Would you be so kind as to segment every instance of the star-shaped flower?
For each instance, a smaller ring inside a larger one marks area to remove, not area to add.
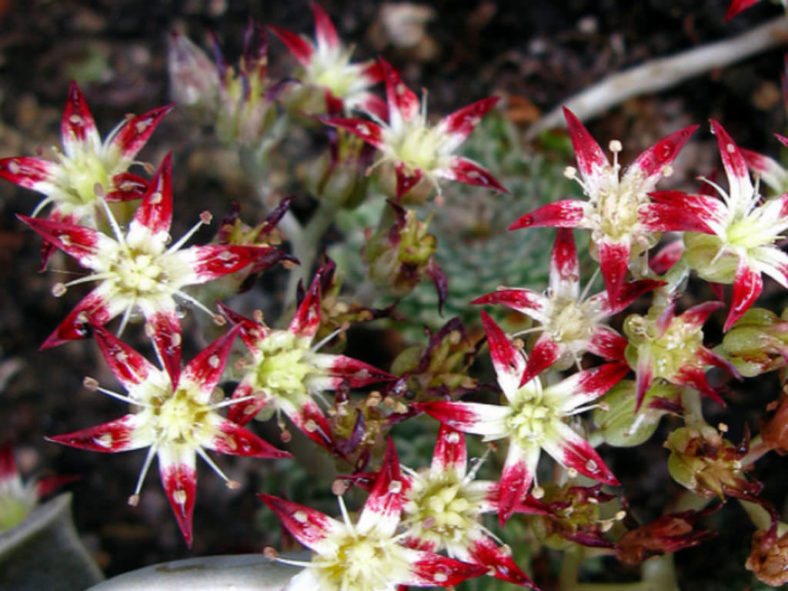
[[[316,3],[312,1],[311,6],[315,21],[316,35],[316,42],[312,43],[301,36],[279,27],[269,26],[270,30],[284,43],[303,68],[302,72],[295,76],[308,86],[325,90],[326,105],[322,108],[330,114],[335,114],[360,108],[381,116],[385,115],[385,106],[380,99],[369,91],[370,87],[381,81],[382,75],[379,65],[375,62],[355,63],[351,62],[353,47],[342,44],[335,28],[325,11]]]
[[[586,292],[580,293],[578,257],[571,228],[558,228],[550,263],[549,288],[543,293],[523,288],[503,288],[474,300],[474,304],[490,304],[499,303],[527,315],[540,323],[542,332],[530,353],[522,379],[522,383],[528,382],[545,369],[557,362],[577,361],[584,352],[589,351],[608,360],[622,360],[627,340],[602,322],[626,308],[642,294],[660,285],[660,281],[644,280],[624,284],[615,303],[611,304],[607,291],[586,298]]]
[[[172,220],[171,160],[168,155],[153,179],[126,232],[122,231],[104,202],[105,210],[114,232],[114,238],[94,229],[69,223],[18,216],[45,239],[71,256],[93,273],[65,284],[55,284],[54,295],[62,295],[70,285],[96,280],[98,286],[81,300],[74,309],[48,338],[41,347],[55,346],[69,340],[87,336],[89,322],[102,325],[119,315],[123,315],[121,330],[133,314],[141,314],[153,329],[153,335],[162,349],[169,347],[175,351],[169,371],[176,375],[180,364],[180,342],[166,340],[181,335],[177,301],[185,301],[214,314],[182,289],[186,286],[201,284],[265,260],[269,266],[284,258],[284,253],[271,247],[220,245],[182,247],[209,215],[204,214],[200,223],[173,245],[169,231]]]
[[[740,375],[733,364],[704,346],[702,326],[712,312],[723,306],[722,302],[714,301],[695,305],[676,317],[674,303],[662,309],[656,308],[650,310],[647,316],[632,314],[625,320],[624,329],[629,341],[625,353],[627,360],[636,372],[637,412],[647,391],[654,380],[660,378],[677,386],[690,386],[721,404],[725,403],[708,382],[705,375],[707,366],[712,365],[725,370],[740,379]]]
[[[510,551],[496,543],[480,521],[482,513],[498,512],[498,482],[475,480],[476,469],[467,472],[467,453],[464,435],[442,422],[429,469],[414,471],[403,467],[404,501],[401,526],[407,531],[406,544],[411,547],[437,552],[445,549],[450,557],[483,566],[491,571],[496,578],[535,589],[533,582],[513,561]]]
[[[442,556],[430,551],[410,548],[402,544],[402,536],[397,534],[403,502],[403,482],[393,442],[389,441],[383,465],[357,522],[352,523],[340,496],[339,499],[343,520],[339,521],[311,508],[284,499],[262,494],[258,495],[280,519],[284,527],[300,542],[314,552],[311,562],[297,564],[305,567],[285,588],[290,591],[395,591],[399,585],[448,587],[486,572],[486,567],[470,564]]]
[[[345,129],[355,134],[382,152],[381,162],[390,162],[396,166],[398,200],[423,178],[427,179],[440,195],[439,177],[507,192],[489,172],[474,161],[453,154],[478,124],[483,116],[498,102],[498,97],[489,97],[462,108],[448,115],[435,125],[430,125],[427,120],[426,101],[420,107],[418,97],[406,87],[399,74],[388,62],[380,57],[380,64],[383,69],[388,107],[388,123],[381,120],[374,122],[357,118],[328,118],[323,120],[328,124]]]
[[[53,206],[48,216],[50,220],[85,224],[96,228],[96,214],[101,215],[95,187],[100,185],[106,201],[111,202],[132,200],[141,198],[148,186],[148,181],[128,171],[136,156],[173,105],[164,106],[124,120],[116,126],[102,143],[95,122],[83,95],[76,83],[72,82],[61,123],[62,151],[54,148],[58,162],[40,158],[18,156],[0,159],[0,176],[22,187],[34,190],[46,196],[33,213],[34,217],[49,204]],[[50,253],[45,249],[44,258]]]
[[[133,405],[134,411],[108,423],[66,434],[50,437],[52,441],[73,447],[101,452],[111,453],[150,447],[134,493],[129,500],[129,504],[136,505],[145,475],[154,457],[158,458],[161,481],[179,526],[188,545],[192,540],[192,519],[196,495],[196,480],[195,455],[200,455],[233,489],[238,483],[228,480],[207,454],[205,449],[227,454],[266,458],[290,457],[289,453],[277,449],[244,428],[219,414],[218,409],[233,404],[232,400],[213,402],[212,396],[221,377],[234,340],[240,329],[235,328],[203,350],[179,372],[170,371],[174,364],[173,353],[155,344],[175,340],[172,336],[153,340],[156,351],[165,369],[158,369],[140,354],[100,326],[93,325],[94,335],[110,368],[127,391],[126,396],[103,389],[92,378],[86,378],[85,385]]]
[[[520,386],[522,376],[526,370],[526,359],[487,314],[482,311],[482,318],[499,384],[508,404],[500,405],[466,402],[441,401],[418,403],[418,408],[456,429],[468,433],[483,435],[485,441],[509,439],[509,448],[499,485],[498,511],[501,522],[506,521],[524,498],[534,479],[540,454],[543,449],[563,466],[606,484],[618,484],[617,480],[598,454],[564,419],[579,413],[587,408],[586,404],[597,399],[619,381],[629,371],[625,363],[613,362],[591,369],[578,372],[558,383],[544,388],[537,377]]]
[[[242,339],[252,356],[244,364],[245,373],[232,398],[244,400],[230,408],[230,417],[240,424],[245,424],[267,406],[288,416],[299,429],[312,439],[332,451],[336,451],[330,427],[323,412],[313,397],[325,390],[333,390],[344,384],[351,388],[362,387],[375,382],[394,380],[393,376],[368,364],[343,355],[318,353],[321,343],[312,344],[320,324],[320,283],[322,270],[319,270],[287,329],[271,329],[261,321],[247,319],[222,305],[222,310],[232,322],[240,326]]]
[[[564,111],[577,160],[580,178],[574,168],[567,168],[567,175],[577,179],[589,200],[585,202],[578,200],[561,200],[541,207],[515,221],[509,229],[539,226],[573,227],[591,230],[591,241],[595,248],[610,301],[616,301],[624,284],[630,260],[646,251],[657,243],[659,231],[694,229],[685,227],[681,210],[666,204],[652,204],[649,195],[662,177],[671,174],[670,166],[689,137],[698,126],[694,125],[673,133],[639,155],[621,177],[618,154],[623,148],[618,140],[610,141],[610,148],[614,155],[612,165],[599,145],[572,112],[565,108]]]
[[[667,194],[667,199],[685,202],[685,216],[697,224],[697,231],[684,234],[685,259],[701,278],[717,283],[733,283],[732,301],[724,327],[725,332],[751,307],[763,289],[762,273],[769,275],[784,287],[788,288],[788,257],[777,244],[788,227],[788,193],[765,201],[751,181],[746,160],[738,146],[718,122],[712,121],[712,130],[716,134],[721,158],[728,182],[728,192],[707,180],[720,194],[722,200],[706,195]]]

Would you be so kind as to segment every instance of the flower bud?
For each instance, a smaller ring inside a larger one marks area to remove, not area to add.
[[[671,451],[668,461],[669,472],[675,481],[705,499],[716,495],[722,498],[726,495],[747,498],[759,494],[763,486],[759,483],[747,481],[741,462],[748,449],[747,438],[737,447],[709,425],[703,424],[690,427],[683,427],[675,430],[668,436],[665,446]]]
[[[767,530],[757,530],[753,536],[751,552],[745,564],[746,568],[754,573],[757,578],[768,585],[778,587],[788,583],[788,532],[778,537],[777,521]]]
[[[747,377],[751,377],[786,366],[786,357],[788,353],[788,323],[769,310],[757,308],[752,308],[743,315],[725,335],[722,342],[722,349],[741,374]]]
[[[202,50],[183,34],[173,31],[168,38],[167,62],[170,82],[170,93],[173,101],[202,123],[209,123],[214,121],[218,109],[219,95],[219,78],[216,66]]]
[[[424,222],[418,220],[413,211],[406,210],[389,200],[390,209],[385,213],[377,230],[369,235],[362,255],[369,268],[369,277],[376,285],[387,288],[395,297],[403,297],[412,291],[429,269],[433,262],[432,258],[437,248],[437,239],[427,231],[431,219]],[[391,221],[393,211],[394,222]]]
[[[600,432],[605,442],[616,447],[630,447],[639,445],[651,437],[658,425],[661,417],[669,411],[668,407],[680,397],[680,388],[660,382],[656,383],[646,392],[643,403],[638,412],[635,412],[636,401],[635,390],[636,386],[634,380],[625,380],[620,382],[607,393],[602,400],[604,405],[594,411],[593,420],[599,426]]]
[[[354,209],[363,201],[367,194],[368,182],[367,169],[372,163],[375,150],[357,136],[341,131],[332,137],[329,151],[321,155],[316,161],[309,164],[307,173],[306,184],[311,193],[322,201],[326,201],[344,209]]]
[[[739,262],[739,258],[737,254],[725,246],[717,235],[691,232],[686,232],[684,236],[685,251],[684,256],[690,267],[696,271],[700,277],[708,281],[725,284],[733,283]]]

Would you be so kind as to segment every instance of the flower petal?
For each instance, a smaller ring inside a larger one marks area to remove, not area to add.
[[[233,455],[263,458],[278,458],[293,457],[290,453],[276,448],[253,433],[228,419],[222,419],[218,427],[221,433],[214,436],[211,442],[206,442],[206,447],[218,452]]]
[[[149,233],[154,235],[169,231],[172,221],[172,208],[173,204],[171,179],[172,173],[172,161],[171,154],[167,154],[150,183],[142,201],[136,211],[129,230],[129,242],[135,242],[131,237],[135,230],[135,224],[144,227]]]
[[[390,536],[394,534],[398,526],[402,509],[404,503],[403,484],[398,458],[393,440],[389,437],[382,466],[357,522],[357,529],[360,534],[365,535],[375,530],[382,536]]]
[[[196,492],[197,476],[195,466],[195,455],[193,449],[186,445],[164,445],[158,449],[158,457],[160,476],[163,487],[180,529],[188,546],[191,547],[193,532],[192,526]]]
[[[259,351],[259,343],[265,338],[269,331],[262,323],[247,318],[229,308],[220,302],[216,302],[223,315],[229,319],[233,324],[237,324],[241,326],[240,336],[247,348],[253,353]]]
[[[416,408],[445,423],[458,430],[469,433],[484,435],[486,440],[499,439],[507,435],[504,422],[510,411],[508,407],[481,403],[442,401],[416,403]]]
[[[94,229],[69,223],[29,217],[17,214],[17,217],[46,240],[77,260],[84,267],[97,270],[102,264],[99,257],[105,258],[111,252],[118,249],[118,245],[115,240]]]
[[[409,170],[403,162],[398,162],[395,168],[396,176],[396,199],[398,201],[414,187],[421,179],[423,175],[421,169]]]
[[[763,286],[763,280],[760,272],[751,267],[746,259],[742,257],[739,261],[734,280],[732,298],[729,312],[722,331],[727,332],[730,328],[752,305],[762,292]]]
[[[679,191],[657,191],[649,194],[652,203],[643,207],[639,211],[639,221],[647,229],[654,232],[677,231],[691,231],[705,233],[714,233],[725,226],[725,220],[728,214],[725,204],[717,198],[704,195],[697,195],[689,194]]]
[[[258,494],[259,498],[276,514],[285,528],[302,544],[317,554],[328,554],[336,550],[336,545],[333,541],[325,542],[326,539],[342,533],[345,529],[342,524],[321,512],[294,502],[265,494]]]
[[[86,338],[90,333],[90,324],[103,325],[121,313],[129,303],[120,298],[115,286],[109,283],[102,283],[82,299],[42,344],[40,348],[45,349],[62,344],[70,340]]]
[[[168,309],[150,310],[143,309],[143,314],[146,319],[146,329],[173,385],[178,383],[181,369],[182,351],[182,336],[180,320],[174,305]]]
[[[316,35],[318,46],[324,46],[328,48],[334,48],[338,46],[340,42],[335,28],[327,14],[318,3],[313,1],[311,7],[315,21]]]
[[[628,239],[625,238],[618,242],[610,242],[603,240],[597,244],[601,273],[603,277],[609,301],[614,302],[618,301],[619,294],[626,277],[630,257],[631,249]]]
[[[142,425],[139,414],[127,414],[127,415],[106,423],[66,434],[48,437],[45,439],[64,445],[85,450],[109,453],[127,451],[142,448],[151,444],[150,439],[140,434],[139,429]]]
[[[379,60],[383,73],[386,90],[386,96],[389,109],[389,118],[391,126],[396,129],[402,125],[402,121],[410,121],[418,113],[419,103],[418,97],[405,85],[397,71],[384,59],[380,56]]]
[[[512,557],[511,552],[507,547],[499,546],[489,537],[481,533],[474,537],[468,548],[468,560],[493,570],[495,578],[532,589],[538,589],[531,579],[517,566]]]
[[[724,20],[727,21],[729,20],[739,13],[757,3],[760,0],[732,0],[732,1],[725,15]]]
[[[719,301],[710,301],[695,305],[683,312],[680,316],[680,320],[691,330],[696,330],[700,329],[714,311],[724,307],[724,303]]]
[[[699,125],[695,124],[684,128],[671,134],[658,142],[653,146],[642,152],[627,170],[626,176],[637,174],[642,183],[653,183],[665,173],[665,167],[670,165],[675,159],[682,148]]]
[[[101,146],[101,141],[92,115],[88,107],[83,94],[76,83],[72,81],[70,85],[68,98],[61,121],[61,136],[65,154],[70,158],[74,156],[80,148],[93,153],[99,153]]]
[[[280,405],[282,410],[294,424],[300,430],[308,437],[332,453],[338,453],[331,428],[320,406],[311,398],[305,395],[304,400],[292,401],[282,401]]]
[[[482,311],[481,314],[483,326],[487,337],[491,357],[496,373],[498,382],[506,397],[510,399],[517,391],[521,384],[521,378],[526,368],[526,361],[521,351],[515,347],[500,328],[486,312]]]
[[[674,379],[677,384],[684,386],[689,385],[723,406],[727,405],[725,402],[712,386],[707,381],[706,373],[704,368],[695,366],[687,366],[679,369]]]
[[[739,148],[722,126],[718,122],[711,120],[712,132],[716,135],[721,158],[729,184],[729,196],[732,202],[731,208],[736,211],[748,206],[754,191],[746,161]]]
[[[302,37],[285,29],[275,26],[269,25],[268,29],[276,35],[286,46],[291,53],[302,66],[308,66],[315,51],[315,47],[309,42]]]
[[[523,447],[511,440],[505,462],[499,482],[499,494],[498,505],[499,521],[502,526],[511,516],[524,498],[534,479],[541,451],[539,445],[534,444]]]
[[[243,269],[249,265],[269,267],[282,260],[285,256],[284,252],[273,247],[261,246],[217,245],[193,246],[192,247],[172,253],[173,257],[177,259],[183,272],[180,277],[182,285],[190,285],[204,283]]]
[[[539,322],[544,323],[548,320],[548,316],[543,312],[550,301],[542,294],[528,289],[520,288],[507,288],[498,290],[477,298],[472,301],[473,304],[502,304],[512,309],[527,315]]]
[[[319,269],[288,327],[288,331],[298,337],[312,339],[316,334],[320,324],[320,293],[321,287],[320,282],[321,276],[321,272]]]
[[[520,380],[519,386],[523,386],[557,361],[566,348],[555,342],[550,334],[546,332],[539,336],[528,357],[525,369]]]
[[[114,136],[108,148],[108,156],[117,158],[116,170],[124,170],[132,164],[137,154],[148,140],[158,126],[162,118],[174,108],[174,104],[156,108],[133,118],[123,125]]]
[[[487,97],[457,110],[451,113],[442,119],[438,125],[440,132],[452,136],[447,147],[447,151],[451,151],[464,141],[476,127],[484,116],[498,103],[501,97]]]
[[[446,587],[456,585],[470,578],[476,577],[486,573],[487,567],[463,562],[431,552],[419,550],[408,549],[407,554],[410,565],[410,575],[407,581],[401,581],[404,585],[427,586],[435,586]]]
[[[463,433],[454,429],[445,423],[441,424],[431,462],[430,470],[432,474],[439,474],[449,471],[453,471],[460,481],[465,476],[467,467],[467,452],[465,439]]]
[[[142,198],[148,188],[148,181],[138,175],[128,172],[122,172],[113,176],[111,180],[110,186],[106,188],[107,192],[104,198],[106,202],[123,202]]]
[[[637,365],[635,369],[636,373],[636,396],[635,413],[639,411],[645,396],[653,381],[653,366],[654,360],[652,355],[650,346],[644,345],[637,348]]]
[[[608,160],[600,146],[576,116],[568,109],[564,106],[563,110],[579,169],[584,178],[593,179],[600,174],[601,170],[608,165]],[[592,179],[591,183],[594,184]]]
[[[352,389],[383,381],[394,381],[397,377],[361,361],[343,355],[327,354],[314,354],[311,358],[316,367],[327,369],[330,374],[329,379],[330,387],[320,389],[334,389],[346,382]],[[327,383],[320,379],[322,384]]]
[[[176,387],[184,387],[195,386],[199,391],[199,400],[204,403],[208,402],[212,393],[221,378],[235,339],[241,327],[235,326],[204,349],[185,366]]]
[[[544,392],[545,399],[552,400],[551,406],[563,414],[568,414],[573,410],[599,398],[620,381],[629,371],[628,365],[624,361],[607,363],[590,369],[577,372],[561,381],[546,388]]]
[[[573,468],[583,475],[610,485],[616,485],[620,483],[592,446],[565,423],[558,421],[553,421],[548,428],[548,435],[544,440],[542,444],[543,449],[562,465],[568,468]]]
[[[344,129],[356,135],[369,144],[378,149],[383,149],[385,145],[383,138],[383,131],[380,125],[368,120],[357,118],[325,117],[320,120],[325,124]]]
[[[0,177],[22,187],[47,194],[55,190],[56,186],[54,182],[58,166],[54,162],[32,157],[11,157],[0,159]]]
[[[579,293],[579,263],[572,229],[559,227],[556,236],[550,259],[549,286],[555,296],[577,300]]]
[[[628,343],[627,339],[608,327],[599,325],[586,346],[588,351],[609,361],[624,359],[624,352]]]
[[[646,293],[661,286],[665,285],[665,282],[651,279],[644,279],[636,281],[624,283],[621,287],[617,299],[613,305],[610,304],[610,299],[606,297],[604,305],[606,314],[610,316],[622,311],[629,307],[637,298]]]
[[[561,200],[543,206],[521,217],[509,226],[508,230],[530,227],[540,227],[549,226],[553,227],[582,228],[587,226],[582,222],[587,216],[588,203],[578,200]]]
[[[475,162],[467,158],[459,156],[455,156],[451,158],[449,166],[435,171],[436,174],[445,178],[468,184],[490,188],[508,194],[508,190],[500,184],[488,170]]]
[[[130,394],[138,387],[150,379],[153,374],[162,373],[158,369],[137,351],[119,339],[101,326],[93,325],[94,337],[101,350],[104,357],[114,375]]]

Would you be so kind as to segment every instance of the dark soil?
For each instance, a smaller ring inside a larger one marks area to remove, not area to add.
[[[124,405],[82,388],[82,378],[89,374],[111,388],[115,383],[92,341],[76,342],[45,352],[37,348],[84,292],[76,288],[59,300],[51,297],[52,274],[37,274],[40,241],[15,218],[16,213],[30,214],[40,197],[3,181],[0,190],[0,438],[14,440],[24,470],[82,475],[73,486],[75,521],[85,541],[109,576],[155,562],[200,555],[258,551],[270,542],[256,526],[259,504],[253,494],[275,476],[257,462],[220,457],[220,464],[244,486],[238,491],[227,491],[218,478],[201,465],[193,550],[186,549],[154,473],[149,476],[138,508],[126,505],[145,455],[141,452],[110,456],[74,450],[44,442],[44,436],[72,431],[103,422],[124,413]],[[563,1],[447,0],[428,2],[437,15],[426,28],[435,52],[431,55],[385,46],[375,25],[380,4],[358,0],[322,2],[345,40],[357,42],[359,58],[372,57],[379,51],[402,70],[409,85],[430,89],[430,112],[443,113],[495,92],[518,98],[526,106],[523,123],[613,71],[736,34],[780,12],[766,1],[726,24],[722,20],[728,0],[569,0]],[[59,145],[58,128],[69,80],[76,79],[84,90],[102,135],[128,112],[139,113],[169,102],[165,58],[166,33],[177,26],[202,43],[211,29],[221,38],[231,59],[238,54],[248,18],[312,35],[313,22],[306,0],[257,2],[225,0],[104,1],[0,0],[0,156],[32,155],[41,147]],[[633,153],[662,136],[676,121],[704,123],[711,117],[720,120],[741,145],[776,155],[778,146],[771,133],[785,131],[785,113],[779,87],[784,57],[778,50],[720,71],[711,72],[656,96],[634,99],[588,124],[599,139],[621,138]],[[250,189],[222,169],[197,171],[186,156],[195,150],[196,134],[185,132],[176,114],[166,119],[140,156],[157,164],[168,150],[175,153],[176,234],[191,225],[202,208],[221,216],[230,201]],[[742,572],[751,527],[733,502],[722,510],[727,530],[715,541],[677,555],[684,589],[739,589],[750,579]],[[645,517],[656,517],[675,486],[666,489],[665,450],[657,449],[634,456],[616,452],[613,467],[626,486],[630,500]],[[685,157],[685,175],[708,174],[717,161],[711,137],[705,128]],[[775,457],[760,462],[756,475],[766,483],[766,496],[779,505],[785,496],[784,468]],[[757,411],[774,396],[774,381],[767,381],[768,387],[733,398],[732,406],[757,430]],[[271,40],[273,75],[285,75],[293,62],[280,42]],[[60,269],[73,268],[61,257],[50,266]],[[734,575],[719,565],[730,562]]]

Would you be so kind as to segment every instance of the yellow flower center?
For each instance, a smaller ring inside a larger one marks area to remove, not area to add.
[[[264,390],[269,396],[288,398],[306,392],[305,382],[308,376],[315,373],[316,369],[308,360],[309,348],[309,340],[299,338],[288,331],[271,331],[260,344],[261,356],[257,363],[255,372],[256,390]]]
[[[521,446],[540,445],[544,439],[545,433],[550,423],[559,418],[555,409],[546,402],[540,387],[535,387],[534,380],[521,387],[515,396],[515,401],[511,407],[510,413],[506,420],[506,424],[512,436],[517,439]]]
[[[194,394],[187,389],[179,388],[169,396],[163,397],[157,397],[152,400],[150,410],[153,416],[152,424],[157,441],[164,441],[176,444],[184,444],[191,447],[198,447],[206,438],[213,429],[207,419],[212,410],[209,404],[201,403]]]
[[[435,478],[431,478],[418,475],[414,478],[412,488],[408,494],[408,500],[404,507],[403,524],[406,530],[412,530],[417,538],[432,540],[442,547],[451,544],[463,545],[471,530],[477,525],[479,500],[466,490],[454,471],[450,470]]]

